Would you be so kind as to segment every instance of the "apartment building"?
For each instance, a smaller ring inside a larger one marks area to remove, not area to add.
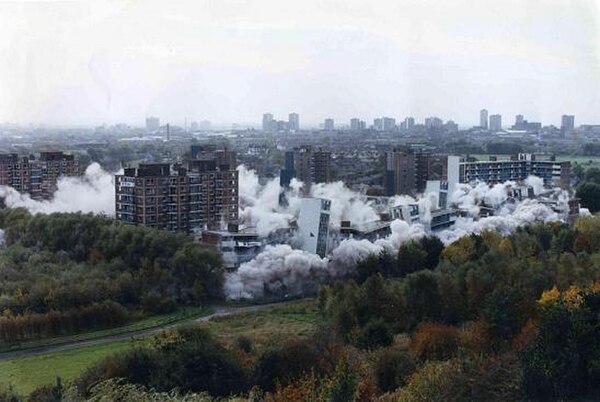
[[[567,189],[570,187],[570,180],[571,164],[569,161],[559,162],[552,160],[537,160],[535,155],[522,153],[512,157],[510,160],[498,160],[493,157],[487,161],[464,161],[460,162],[460,182],[465,183],[476,181],[481,181],[491,184],[499,183],[507,181],[521,181],[532,175],[542,178],[547,185],[555,185]]]
[[[122,175],[115,175],[116,219],[125,223],[143,225],[156,228],[189,233],[196,233],[205,229],[218,229],[238,220],[238,173],[235,169],[235,154],[229,151],[216,151],[210,157],[204,153],[200,158],[188,160],[187,167],[167,164],[141,164],[136,168],[127,168]]]
[[[304,183],[304,193],[309,194],[311,183],[324,183],[332,181],[331,164],[331,152],[319,149],[314,151],[311,146],[301,146],[285,153],[285,165],[280,174],[280,182],[281,186],[285,187],[289,186],[292,178],[296,178]]]
[[[60,151],[42,152],[37,160],[33,155],[22,157],[16,154],[0,154],[0,185],[6,185],[12,187],[19,192],[29,194],[32,199],[39,200],[47,200],[52,198],[57,188],[58,180],[63,177],[72,177],[79,176],[83,173],[80,166],[79,161],[75,159],[73,155],[67,155]]]

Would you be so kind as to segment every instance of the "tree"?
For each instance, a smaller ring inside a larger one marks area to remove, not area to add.
[[[384,392],[390,392],[395,390],[400,387],[404,386],[408,380],[409,376],[413,373],[416,368],[415,362],[411,355],[404,350],[394,347],[381,349],[377,354],[374,368],[375,379],[379,389]]]
[[[539,300],[539,320],[537,326],[537,336],[534,341],[523,349],[520,356],[524,371],[524,388],[529,398],[534,399],[582,399],[597,394],[600,388],[600,293],[596,287],[586,290],[573,287],[562,292],[554,288],[543,293]]]
[[[457,353],[459,342],[459,330],[455,327],[434,323],[425,322],[420,324],[416,329],[414,334],[411,339],[410,350],[413,356],[422,361],[433,360],[446,360],[453,357]]]
[[[397,260],[397,276],[403,276],[425,268],[428,255],[417,241],[409,241],[409,242],[402,244],[399,248]]]
[[[588,208],[590,212],[594,213],[600,210],[600,185],[595,182],[584,182],[578,186],[576,192],[576,196],[581,199],[581,206]]]
[[[585,175],[585,181],[590,182],[597,184],[600,184],[600,168],[595,167],[591,167],[586,170]]]
[[[426,252],[426,256],[424,265],[426,269],[432,269],[436,268],[439,262],[441,254],[444,249],[444,245],[440,239],[436,236],[423,236],[419,241],[421,248]]]
[[[441,313],[440,297],[437,284],[437,277],[432,271],[421,271],[408,275],[404,283],[404,293],[406,306],[410,306],[410,310],[406,311],[410,314],[410,327],[416,326],[419,322],[428,320],[435,321],[439,320]]]
[[[353,342],[358,348],[370,350],[389,346],[394,342],[394,337],[389,325],[381,318],[374,318],[367,323],[354,337]]]

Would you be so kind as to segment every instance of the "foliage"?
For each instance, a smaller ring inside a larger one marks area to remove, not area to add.
[[[540,399],[559,398],[571,398],[597,391],[600,378],[600,285],[585,289],[573,287],[563,291],[554,288],[543,293],[539,301],[539,320],[537,326],[537,335],[533,341],[522,350],[521,357],[525,374],[524,386],[528,394]]]
[[[593,213],[600,211],[600,184],[596,182],[583,182],[577,186],[576,192],[576,196],[581,199],[581,205],[586,208],[587,208]]]
[[[443,361],[430,361],[414,373],[410,378],[407,386],[401,389],[397,396],[397,400],[402,402],[433,401],[486,401],[511,401],[520,399],[520,390],[521,374],[517,359],[511,355],[476,359],[454,359]]]
[[[0,210],[0,227],[5,231],[7,248],[0,250],[0,319],[0,341],[11,342],[27,339],[47,337],[109,326],[120,325],[129,318],[129,311],[143,309],[145,313],[152,314],[170,312],[180,305],[199,305],[221,297],[223,275],[219,255],[196,242],[191,237],[148,228],[119,224],[110,219],[81,213],[73,214],[60,213],[31,215],[26,210],[18,208]],[[108,305],[111,310],[109,317],[101,315]]]
[[[374,372],[377,385],[380,390],[384,392],[390,392],[405,385],[409,377],[416,368],[416,364],[412,356],[404,350],[397,347],[381,348],[377,353],[374,365]]]
[[[161,391],[169,391],[175,388],[185,391],[198,392],[206,391],[215,396],[226,396],[247,390],[247,376],[232,353],[219,344],[207,331],[199,328],[186,327],[173,331],[169,331],[155,337],[153,347],[140,347],[119,355],[112,356],[87,370],[77,381],[78,388],[82,394],[89,394],[94,384],[112,378],[124,378],[129,382],[143,385]]]
[[[418,326],[411,340],[410,347],[411,353],[418,359],[423,361],[432,360],[446,360],[452,358],[457,354],[459,343],[459,330],[453,327],[440,324],[425,322]]]
[[[353,343],[358,347],[362,349],[376,349],[382,347],[390,346],[393,342],[394,336],[389,325],[381,318],[372,319],[361,329],[353,336]]]

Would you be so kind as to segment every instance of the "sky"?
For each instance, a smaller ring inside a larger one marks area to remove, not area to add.
[[[298,112],[303,127],[315,125],[332,116],[339,125],[356,116],[369,121],[379,116],[452,119],[464,126],[477,125],[481,107],[503,115],[503,124],[510,125],[519,112],[528,120],[560,125],[561,114],[575,114],[577,124],[600,124],[600,0],[315,0],[65,1],[0,1],[0,122],[23,124],[73,126],[125,123],[142,126],[147,116],[159,116],[162,123],[179,124],[207,119],[218,125],[253,123],[258,127],[265,111],[286,120],[289,112]]]

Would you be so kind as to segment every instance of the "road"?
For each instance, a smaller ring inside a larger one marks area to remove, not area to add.
[[[183,321],[145,329],[137,331],[105,336],[97,338],[39,347],[0,353],[0,361],[23,357],[36,356],[50,353],[70,350],[88,346],[99,345],[112,342],[147,337],[168,329],[172,329],[181,326],[209,321],[214,318],[222,317],[251,312],[279,305],[282,303],[274,303],[270,304],[258,305],[239,307],[232,307],[218,308],[214,313],[196,318]]]

